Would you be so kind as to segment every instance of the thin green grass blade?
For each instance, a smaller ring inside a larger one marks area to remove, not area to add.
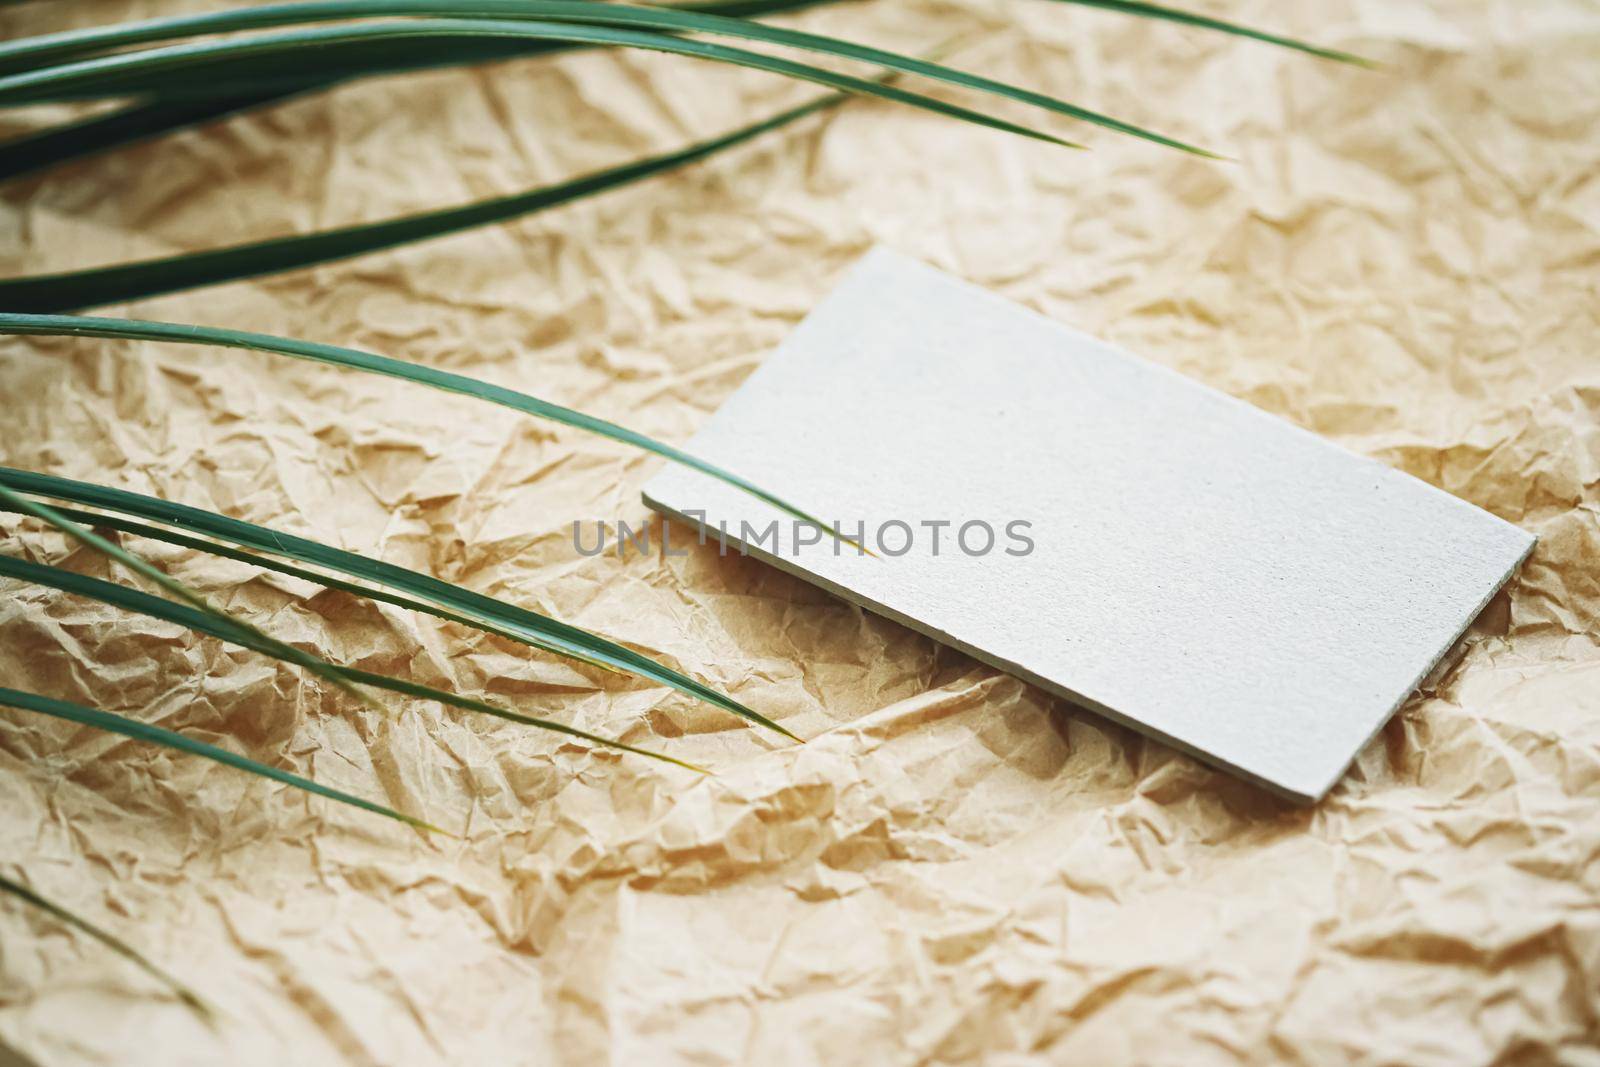
[[[810,33],[697,11],[636,7],[593,0],[303,0],[131,25],[104,27],[75,47],[90,52],[106,43],[121,45],[213,33],[356,18],[451,18],[535,20],[730,37],[864,63],[1010,99],[1187,152],[1214,157],[1212,153],[1161,134],[1029,90],[898,53]],[[54,55],[69,47],[68,43],[43,41],[32,46]],[[29,41],[11,45],[12,53],[27,49]],[[0,64],[6,60],[6,47],[0,44]]]
[[[58,514],[51,508],[22,496],[0,484],[0,502],[48,523],[72,539],[99,552],[121,567],[144,577],[199,611],[248,634],[273,656],[298,665],[322,677],[354,696],[365,704],[381,711],[371,698],[341,676],[336,666],[276,639],[267,634],[212,607],[203,597],[142,559]]]
[[[546,13],[549,18],[602,25],[638,27],[678,33],[700,33],[741,39],[875,65],[898,73],[914,75],[1019,102],[1183,151],[1216,159],[1216,154],[1167,136],[1040,93],[910,56],[811,33],[697,12],[634,8],[612,3],[587,0],[457,0],[461,7],[482,4],[486,9],[524,7]],[[419,7],[438,0],[366,0],[375,4]]]
[[[85,707],[68,702],[8,688],[0,688],[0,704],[53,717],[208,759],[223,765],[288,785],[308,793],[371,812],[429,832],[447,833],[426,822],[357,796],[322,785],[312,780],[175,732],[124,716]],[[24,568],[13,565],[24,564],[29,569],[43,566],[0,556],[0,574],[10,577],[23,577]],[[181,606],[140,592],[141,597],[176,608]],[[117,590],[129,588],[94,579],[87,580]],[[203,613],[184,607],[184,611],[206,619]],[[43,568],[73,574],[59,568]]]
[[[88,270],[0,280],[0,310],[58,312],[146,298],[194,288],[287,271],[345,259],[517,218],[627,185],[699,161],[839,104],[845,96],[832,94],[713,139],[550,186],[452,208],[408,215],[380,222]]]
[[[368,14],[341,15],[309,9],[304,17],[297,16],[288,4],[268,4],[94,26],[0,42],[0,73],[12,73],[144,44],[332,19],[374,17]],[[368,44],[348,53],[335,49],[320,54],[316,72],[301,71],[302,77],[323,78],[355,72],[393,71],[503,59],[576,47],[562,43],[481,42],[466,49],[469,60],[411,44],[372,47]],[[837,2],[833,0],[713,0],[698,3],[657,5],[673,11],[699,12],[743,19],[789,13]],[[444,0],[431,15],[451,15],[453,0]],[[471,6],[463,4],[458,14],[472,14]]]
[[[1168,21],[1267,43],[1321,58],[1367,67],[1376,66],[1371,60],[1351,53],[1329,48],[1222,20],[1182,10],[1134,0],[1055,0],[1058,2],[1103,9],[1150,19]]]
[[[101,928],[10,878],[0,876],[0,890],[48,914],[65,924],[89,936],[129,961],[173,991],[183,1003],[208,1020],[214,1017],[210,1006],[194,992],[173,976],[149,960],[125,942]],[[0,690],[0,693],[11,693],[38,700],[46,699],[12,690]]]
[[[431,616],[533,647],[543,648],[520,635],[482,620],[473,619],[430,603],[378,588],[351,582],[283,562],[275,558],[192,537],[166,529],[136,522],[114,515],[57,507],[57,513],[86,527],[102,527],[270,570],[366,599],[385,603]],[[0,512],[13,510],[5,501],[0,500]],[[623,673],[605,664],[593,664],[616,673]]]
[[[415,571],[212,512],[131,492],[33,472],[0,467],[0,486],[169,525],[257,551],[321,567],[451,609],[463,615],[496,626],[537,647],[588,662],[596,662],[655,681],[799,741],[794,734],[725,695],[618,644],[537,613]]]
[[[127,586],[111,583],[62,568],[0,555],[0,575],[43,585],[182,626],[207,635],[270,656],[276,655],[240,624]],[[493,704],[394,677],[338,665],[336,669],[348,683],[369,686],[485,714],[516,723],[579,738],[597,746],[629,752],[706,774],[705,769],[667,755],[630,745],[554,721],[522,715]],[[349,799],[353,803],[431,830],[436,828],[363,801]],[[313,792],[346,800],[346,796],[311,783]],[[232,757],[223,761],[239,767],[252,761]],[[199,749],[212,749],[195,741],[188,743],[201,746],[196,753],[220,758]],[[273,771],[267,775],[287,782],[283,772]]]
[[[442,51],[429,42],[354,42],[320,51],[317,74],[307,79],[298,56],[270,68],[280,72],[270,82],[234,99],[222,101],[157,101],[133,105],[109,115],[53,127],[0,145],[0,182],[212,120],[278,103],[291,97],[324,90],[350,79],[449,66],[458,66],[534,55],[581,46],[558,42],[470,41]],[[1361,56],[1181,10],[1127,0],[1055,0],[1204,28],[1268,43],[1323,58],[1370,67],[1378,64]],[[757,17],[815,6],[833,0],[736,0],[683,6],[681,10],[706,12],[733,18]],[[81,55],[85,50],[74,47],[58,52],[45,51],[34,55]],[[34,37],[8,47],[48,40]],[[145,40],[172,39],[168,36],[150,36]],[[182,18],[151,23],[184,22]],[[0,63],[0,72],[12,68]],[[26,70],[27,62],[14,65]]]
[[[426,39],[389,39],[336,41],[317,46],[315,67],[308,66],[305,56],[276,52],[232,58],[214,58],[197,63],[192,70],[207,83],[199,90],[182,89],[164,94],[153,75],[148,82],[149,90],[130,93],[154,100],[192,98],[199,93],[207,99],[258,90],[278,92],[315,85],[329,87],[352,79],[492,64],[515,59],[550,56],[561,52],[586,50],[585,44],[493,38],[455,40],[445,49]]]
[[[593,45],[633,48],[708,60],[812,82],[834,90],[892,101],[966,122],[1065,147],[1080,147],[1048,133],[887,84],[733,47],[659,33],[608,26],[536,21],[507,21],[441,18],[409,22],[365,23],[264,34],[216,42],[171,46],[96,58],[0,77],[0,107],[65,100],[156,93],[166,96],[206,96],[220,91],[215,72],[201,77],[195,70],[211,63],[273,53],[298,53],[336,41],[414,38],[441,42],[478,38],[557,40]]]
[[[223,328],[96,317],[13,314],[0,312],[0,334],[80,336],[207,345],[270,353],[387,376],[492,403],[522,413],[582,429],[658,455],[727,483],[795,518],[826,530],[830,528],[820,519],[734,473],[671,446],[608,421],[519,392],[440,369],[337,346]]]
[[[60,124],[0,144],[0,183],[29,175],[69,162],[98,155],[115,148],[159,137],[171,132],[275,104],[323,86],[315,84],[282,91],[262,91],[241,97],[212,100],[142,103],[120,108],[107,114]]]
[[[646,757],[708,776],[712,773],[702,766],[652,750],[639,747],[614,739],[608,738],[553,720],[520,714],[492,703],[396,678],[354,668],[344,668],[350,680],[406,695],[432,700],[465,710],[481,713],[510,722],[562,734],[583,740],[593,745]]]
[[[566,20],[570,15],[530,0],[334,0],[311,0],[307,2],[271,4],[88,28],[0,43],[0,72],[13,72],[143,44],[330,20],[393,17],[549,18]],[[1135,0],[1056,0],[1062,2],[1202,28],[1267,43],[1319,57],[1345,62],[1366,63],[1359,56],[1196,13]],[[672,15],[701,12],[741,19],[809,5],[791,3],[740,3],[691,5],[660,8]],[[646,11],[617,4],[591,3],[593,7],[609,6],[620,12]],[[701,27],[686,26],[681,28],[697,32]]]
[[[356,42],[320,50],[316,70],[309,73],[298,59],[289,68],[295,75],[284,83],[225,100],[140,102],[94,118],[60,124],[0,144],[0,183],[194,126],[285,102],[295,97],[325,91],[351,79],[530,57],[581,48],[561,42],[486,41],[466,42],[444,51],[427,42]],[[684,5],[685,10],[699,10],[739,18],[789,12],[834,2],[830,0],[714,0],[708,3]]]

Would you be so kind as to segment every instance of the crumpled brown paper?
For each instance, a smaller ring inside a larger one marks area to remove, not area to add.
[[[126,711],[408,809],[463,835],[434,845],[381,820],[131,742],[0,712],[0,856],[6,870],[123,936],[203,992],[223,1014],[209,1030],[159,986],[97,945],[11,903],[0,905],[0,1040],[43,1064],[1082,1064],[1591,1062],[1600,1008],[1600,648],[1600,363],[1600,9],[1584,0],[1354,0],[1296,5],[1240,0],[1191,6],[1369,54],[1385,68],[1364,72],[1225,37],[1057,4],[964,0],[819,8],[799,24],[913,50],[958,35],[951,62],[1116,113],[1239,157],[1219,164],[1085,130],[1094,152],[1070,153],[884,106],[856,104],[702,167],[517,224],[297,274],[109,310],[340,342],[474,374],[683,441],[866,247],[881,241],[1221,388],[1490,509],[1542,538],[1525,570],[1323,804],[1300,811],[753,562],[698,549],[678,560],[579,558],[569,544],[573,519],[643,519],[637,489],[654,461],[590,437],[385,380],[216,350],[48,340],[0,346],[0,461],[198,504],[425,570],[606,633],[705,679],[811,739],[793,747],[678,695],[251,568],[130,541],[229,608],[334,659],[494,698],[711,765],[711,779],[414,702],[382,717],[261,656],[35,588],[0,588],[0,672],[7,684]],[[807,90],[673,58],[590,54],[370,83],[113,155],[5,188],[0,269],[34,273],[353,222],[525,188],[755,120]],[[60,0],[6,11],[6,36],[208,5]],[[33,524],[6,520],[6,550],[105,571]]]

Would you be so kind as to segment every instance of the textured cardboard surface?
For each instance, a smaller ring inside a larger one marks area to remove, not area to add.
[[[771,487],[851,536],[861,527],[876,559],[817,538],[770,505],[686,467],[665,468],[643,491],[649,505],[982,660],[1303,802],[1320,798],[1533,548],[1531,534],[1407,475],[1359,457],[1233,398],[1117,350],[881,247],[867,256],[689,442],[689,451]]]
[[[669,692],[282,577],[129,538],[130,545],[276,635],[327,656],[510,704],[710,766],[711,780],[406,700],[382,716],[263,658],[34,587],[0,585],[0,677],[8,684],[135,715],[425,816],[463,837],[437,843],[207,764],[0,710],[0,868],[105,925],[206,993],[222,1012],[208,1028],[146,976],[88,940],[0,901],[0,1039],[46,1067],[459,1066],[911,1067],[1580,1064],[1592,1059],[1600,990],[1600,300],[1600,15],[1589,0],[1193,0],[1183,5],[1371,55],[1384,69],[1360,71],[1202,32],[1044,0],[877,1],[809,10],[792,23],[913,52],[957,40],[948,62],[1117,114],[1237,156],[1215,164],[1063,122],[1050,129],[1093,145],[1078,154],[856,103],[700,167],[517,224],[308,271],[107,310],[347,343],[531,392],[677,443],[690,438],[876,242],[891,246],[1483,507],[1540,538],[1527,564],[1321,803],[1302,808],[765,565],[690,544],[688,558],[575,557],[572,521],[653,521],[638,494],[661,464],[597,439],[395,382],[245,353],[80,340],[0,342],[0,461],[201,505],[441,576],[608,634],[734,695],[808,739],[794,746]],[[809,89],[666,57],[590,53],[364,83],[0,188],[0,270],[36,273],[348,224],[519,191],[726,131],[809,96]],[[0,36],[219,6],[214,0],[41,0],[0,9]],[[34,524],[0,517],[4,551],[106,573]],[[0,112],[7,135],[52,116]]]

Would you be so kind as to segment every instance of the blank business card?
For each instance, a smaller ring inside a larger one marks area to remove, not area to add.
[[[749,478],[859,539],[878,555],[867,556],[714,479],[670,464],[644,490],[649,506],[1013,675],[1303,802],[1320,798],[1525,558],[1535,538],[1462,500],[1171,371],[1139,359],[909,259],[880,249],[866,256],[686,446],[689,451]]]

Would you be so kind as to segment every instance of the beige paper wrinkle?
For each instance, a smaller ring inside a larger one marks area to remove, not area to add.
[[[1027,0],[832,4],[787,21],[913,52],[955,38],[951,63],[1111,112],[1236,157],[1219,164],[1040,118],[1093,151],[1071,153],[883,105],[854,103],[698,167],[545,215],[346,263],[105,310],[344,343],[502,383],[675,442],[686,440],[867,247],[883,242],[1224,390],[1460,496],[1540,535],[1529,563],[1319,806],[1299,810],[773,570],[673,530],[684,557],[581,557],[570,546],[573,520],[650,522],[637,490],[659,461],[584,434],[400,383],[250,353],[44,338],[0,344],[0,463],[153,493],[415,568],[598,631],[717,687],[809,739],[796,747],[671,691],[312,584],[128,537],[124,542],[281,638],[350,664],[480,696],[710,766],[712,778],[414,700],[370,711],[296,670],[172,627],[16,583],[0,589],[0,683],[125,712],[399,807],[459,834],[439,840],[203,762],[15,712],[0,714],[0,865],[131,942],[202,992],[221,1012],[213,1029],[104,948],[12,904],[0,905],[0,1041],[42,1064],[983,1064],[1593,1063],[1600,1036],[1600,370],[1600,11],[1584,0],[1191,1],[1193,8],[1371,55],[1382,68],[1363,71],[1182,27]],[[591,53],[371,82],[84,162],[0,190],[0,270],[40,273],[353,223],[542,185],[742,125],[808,96],[806,88],[671,57]],[[176,0],[64,1],[5,10],[6,36],[206,7]],[[4,519],[2,550],[129,582],[36,524]],[[3,135],[50,117],[6,113]]]

